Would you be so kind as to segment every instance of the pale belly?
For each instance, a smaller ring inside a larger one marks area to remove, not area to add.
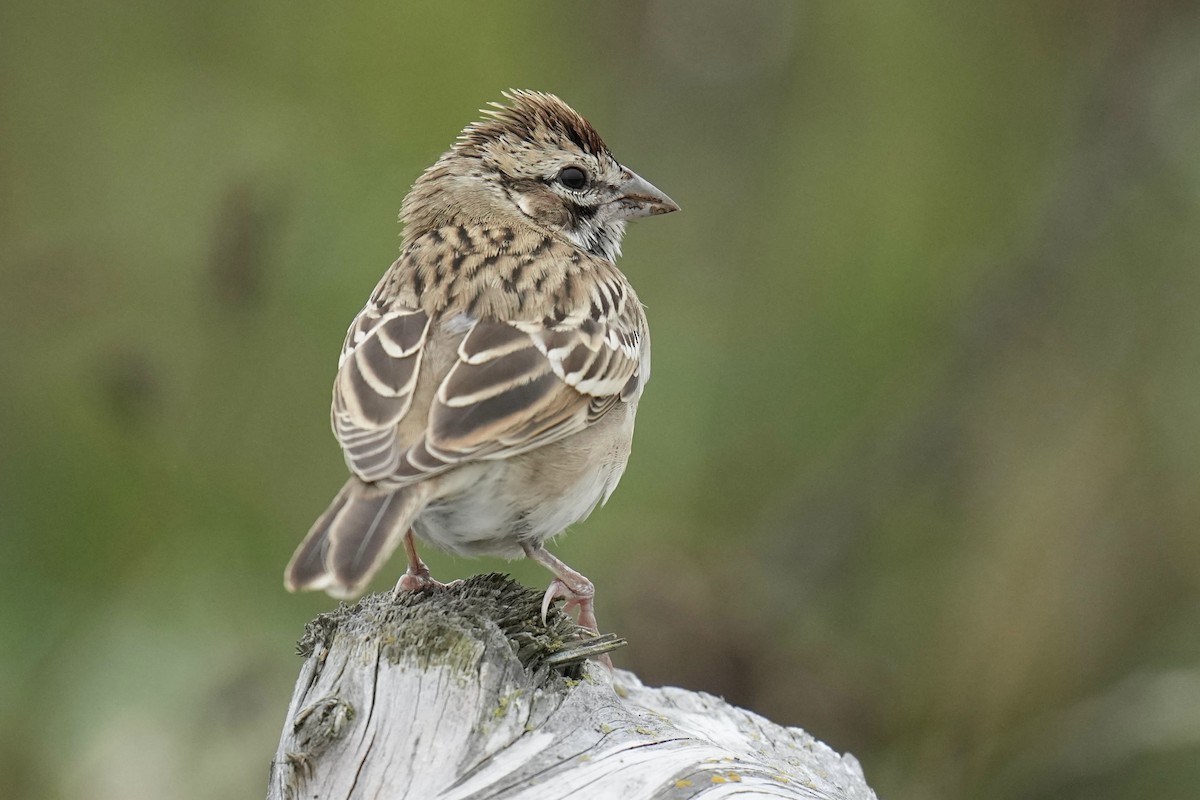
[[[508,558],[522,557],[521,541],[539,543],[564,531],[567,527],[584,519],[615,490],[628,460],[635,408],[633,404],[614,410],[589,429],[529,453],[499,461],[484,461],[467,464],[439,477],[436,491],[412,525],[415,533],[421,539],[441,549],[463,556],[493,555]]]

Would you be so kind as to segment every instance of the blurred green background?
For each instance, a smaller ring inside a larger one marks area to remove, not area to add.
[[[1200,10],[1191,2],[699,2],[527,3],[5,2],[0,8],[0,650],[0,780],[5,798],[217,798],[261,796],[299,662],[292,650],[305,622],[334,601],[283,592],[282,566],[345,476],[326,414],[342,333],[399,247],[396,211],[409,184],[503,88],[553,90],[591,119],[620,159],[674,196],[684,212],[632,226],[622,263],[649,309],[656,359],[629,470],[612,503],[553,547],[597,583],[600,624],[631,639],[616,661],[651,682],[711,691],[856,754],[881,798],[1195,798],[1200,778]],[[425,550],[443,580],[502,568],[539,587],[548,576],[535,565],[453,559]]]

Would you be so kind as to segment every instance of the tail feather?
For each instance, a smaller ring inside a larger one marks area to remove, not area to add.
[[[424,493],[418,485],[394,490],[383,490],[352,477],[339,492],[329,507],[315,522],[293,556],[285,572],[285,586],[290,591],[323,590],[336,598],[351,598],[357,596],[398,545],[420,508]]]
[[[329,531],[333,521],[346,504],[352,487],[352,482],[348,482],[338,493],[330,505],[313,524],[308,533],[293,555],[285,571],[285,587],[292,592],[323,589],[329,584],[330,576],[325,565],[329,550]]]

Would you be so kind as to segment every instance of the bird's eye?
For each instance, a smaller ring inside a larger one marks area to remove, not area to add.
[[[563,168],[559,173],[558,178],[559,182],[564,186],[573,190],[579,190],[584,188],[588,182],[588,175],[583,169],[573,166]]]

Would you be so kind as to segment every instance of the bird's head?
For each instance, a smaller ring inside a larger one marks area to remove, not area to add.
[[[458,222],[509,224],[522,221],[564,236],[578,246],[612,262],[619,253],[626,220],[678,210],[678,205],[662,192],[617,161],[589,122],[553,94],[515,90],[504,93],[509,102],[484,111],[485,119],[467,125],[456,144],[419,178],[404,203],[400,216],[412,231]]]

